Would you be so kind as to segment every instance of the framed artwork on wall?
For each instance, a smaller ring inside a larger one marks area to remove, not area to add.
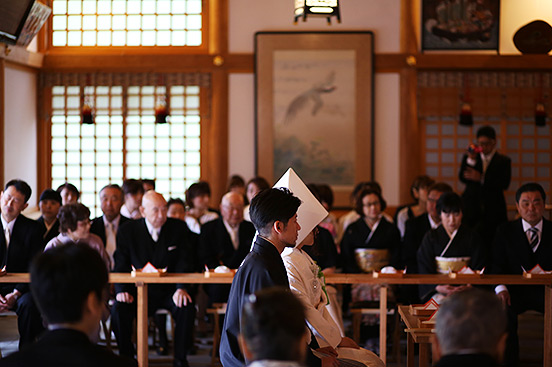
[[[372,31],[359,32],[258,32],[255,36],[255,61],[256,173],[273,183],[291,166],[306,183],[329,184],[333,189],[335,198],[334,207],[350,206],[349,195],[353,186],[360,181],[371,180],[373,175],[374,62],[373,58],[374,38]]]
[[[498,51],[499,41],[499,30],[500,0],[422,0],[422,18],[421,22],[422,50],[493,50]]]

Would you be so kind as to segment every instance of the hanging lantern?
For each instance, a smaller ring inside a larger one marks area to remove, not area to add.
[[[162,124],[167,123],[168,109],[167,103],[166,100],[166,96],[162,95],[161,95],[157,97],[157,101],[155,107],[155,120],[156,124]]]
[[[297,23],[298,19],[302,17],[305,22],[308,16],[325,17],[327,20],[328,24],[331,24],[331,17],[334,16],[337,18],[338,23],[341,23],[340,14],[339,4],[339,0],[295,0],[295,8],[294,23]]]
[[[157,87],[155,88],[156,98],[156,103],[154,108],[155,120],[155,124],[163,124],[167,123],[167,116],[169,115],[168,98],[168,89],[165,83],[163,74],[158,74],[157,81]],[[156,94],[161,92],[162,94]]]
[[[91,102],[91,97],[89,96],[85,96],[83,100],[81,111],[82,120],[81,118],[81,120],[83,124],[94,124],[94,115],[93,106]]]
[[[81,102],[81,124],[94,124],[94,117],[93,102],[92,104],[93,98],[93,87],[88,87],[91,83],[91,77],[89,73],[86,78],[86,85],[84,88],[82,97]]]
[[[460,111],[459,121],[460,125],[469,126],[473,126],[473,117],[469,94],[469,79],[467,73],[464,76],[464,93],[462,99],[462,103]]]
[[[466,126],[472,126],[473,124],[473,118],[471,106],[469,103],[463,101],[462,106],[460,112],[459,124]]]
[[[543,86],[542,73],[541,75],[540,73],[539,78],[540,83],[538,91],[538,95],[535,108],[535,125],[541,127],[546,125],[546,121],[547,115],[544,103]]]
[[[544,104],[542,101],[540,101],[536,103],[535,114],[535,125],[541,127],[546,125],[546,121],[547,115]]]

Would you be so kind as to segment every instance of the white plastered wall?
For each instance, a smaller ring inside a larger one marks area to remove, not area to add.
[[[37,205],[37,187],[37,103],[36,98],[37,74],[23,68],[7,64],[5,70],[5,83],[4,92],[5,100],[4,149],[4,177],[6,181],[15,178],[19,178],[25,181],[31,186],[33,193],[29,201],[29,211]]]

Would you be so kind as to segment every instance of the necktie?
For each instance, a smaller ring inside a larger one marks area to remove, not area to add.
[[[6,243],[6,248],[10,247],[9,246],[10,241],[11,237],[11,235],[9,229],[10,228],[5,228],[4,231]]]
[[[237,250],[239,246],[238,229],[239,228],[232,228],[232,229],[230,232],[231,241],[232,241],[234,249]]]
[[[528,230],[529,234],[530,245],[533,252],[535,252],[537,248],[537,246],[539,242],[538,229],[533,227]]]
[[[116,248],[116,236],[115,225],[112,223],[107,223],[106,228],[106,251],[111,259],[111,263],[114,264],[113,255]]]
[[[152,236],[152,240],[153,238],[154,242],[157,242],[158,241],[159,235],[158,231],[155,229],[153,229],[151,234]]]

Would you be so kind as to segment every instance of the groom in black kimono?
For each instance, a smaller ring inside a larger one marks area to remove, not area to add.
[[[297,211],[302,202],[287,189],[268,189],[261,192],[252,200],[250,208],[250,217],[259,234],[252,250],[247,256],[233,279],[221,338],[220,351],[221,363],[226,367],[237,367],[245,366],[245,360],[239,348],[238,337],[240,330],[240,320],[243,305],[247,299],[247,295],[252,294],[261,289],[274,286],[281,286],[289,288],[287,273],[280,255],[285,247],[291,247],[295,245],[300,227],[297,221]]]

